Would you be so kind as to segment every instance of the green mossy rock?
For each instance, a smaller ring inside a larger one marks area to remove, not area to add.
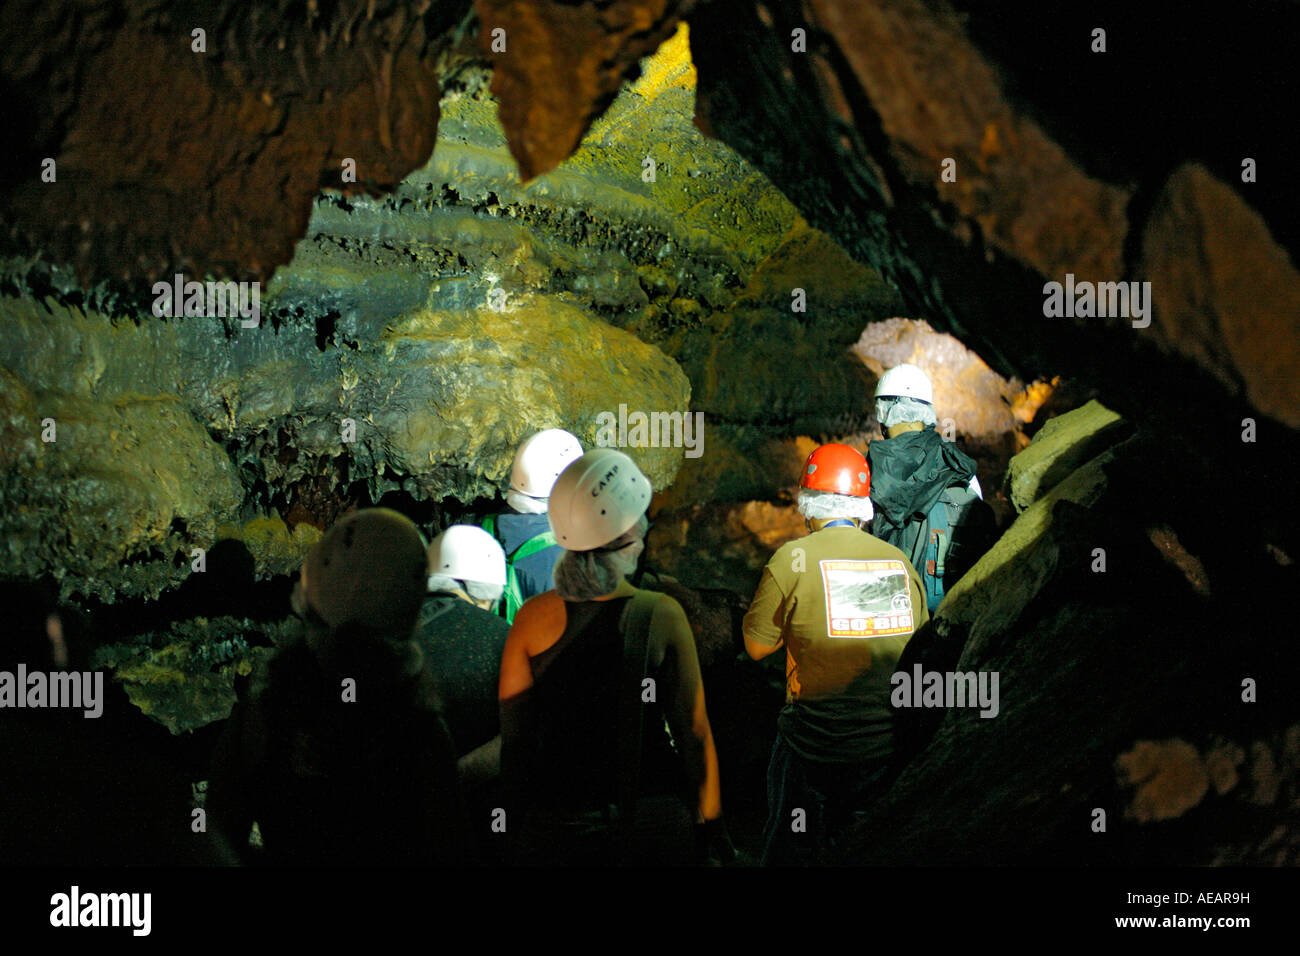
[[[235,676],[250,674],[257,662],[272,654],[272,648],[249,643],[260,634],[274,641],[283,640],[297,624],[292,620],[271,624],[230,617],[212,618],[197,618],[172,625],[166,632],[142,636],[149,643],[108,645],[97,649],[91,663],[94,667],[110,671],[114,680],[123,685],[129,699],[145,714],[177,735],[229,717],[236,701]]]
[[[1012,502],[1018,512],[1023,512],[1106,446],[1119,441],[1126,428],[1124,419],[1093,399],[1085,405],[1048,421],[1026,449],[1011,459],[1008,467],[1007,484]]]

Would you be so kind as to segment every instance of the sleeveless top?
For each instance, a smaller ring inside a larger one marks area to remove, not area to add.
[[[583,811],[601,809],[617,802],[618,776],[618,726],[619,694],[633,692],[620,686],[624,640],[618,624],[629,597],[606,601],[566,602],[566,631],[556,643],[532,659],[534,723],[535,806],[559,810]],[[673,793],[681,789],[684,775],[670,742],[659,701],[663,685],[652,669],[646,676],[655,677],[656,701],[643,703],[641,794]]]

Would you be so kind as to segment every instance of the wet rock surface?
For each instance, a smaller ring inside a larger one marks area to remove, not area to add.
[[[306,227],[314,196],[325,184],[352,191],[389,188],[428,159],[437,126],[439,92],[435,60],[469,3],[387,2],[174,6],[142,0],[102,0],[92,3],[19,3],[6,10],[0,44],[9,123],[21,148],[7,154],[0,217],[24,249],[72,266],[85,286],[106,279],[153,279],[180,270],[263,279],[288,260]],[[56,161],[54,182],[41,179],[46,158]],[[355,179],[344,180],[344,159],[355,162]]]
[[[4,446],[0,499],[6,508],[2,535],[6,573],[33,577],[54,575],[66,589],[110,600],[117,592],[155,594],[176,579],[178,567],[188,572],[189,543],[212,541],[219,518],[239,507],[243,493],[234,465],[224,451],[200,426],[175,394],[117,394],[103,402],[83,396],[34,391],[13,373],[4,370],[0,386],[0,439]]]
[[[516,445],[533,430],[564,426],[593,446],[603,414],[687,411],[704,415],[695,448],[665,447],[676,435],[629,449],[656,486],[683,501],[750,498],[777,490],[763,453],[792,434],[860,427],[870,417],[869,375],[847,349],[867,319],[893,306],[893,292],[800,217],[790,203],[724,145],[705,139],[693,125],[693,75],[685,32],[673,39],[593,127],[579,152],[554,172],[521,184],[484,75],[467,67],[443,104],[439,146],[432,161],[383,199],[322,194],[294,259],[265,289],[260,326],[198,316],[159,320],[119,304],[98,309],[54,294],[39,304],[33,295],[6,298],[0,338],[11,449],[26,449],[8,462],[6,536],[17,574],[59,574],[65,594],[151,596],[189,575],[189,552],[224,536],[246,541],[261,575],[291,573],[316,534],[349,506],[397,492],[417,501],[491,499],[502,487]],[[109,473],[98,505],[51,510],[50,502],[75,500],[85,472],[100,468],[74,423],[56,445],[39,441],[41,420],[73,415],[69,401],[110,434],[116,404],[138,397],[136,416],[170,410],[129,444],[136,459]],[[659,157],[652,182],[643,175],[645,156]],[[57,453],[66,464],[35,481]],[[27,276],[20,261],[10,260],[11,275]],[[147,521],[133,499],[152,502]],[[796,286],[806,307],[793,308]]]
[[[247,524],[260,516],[274,525],[277,505],[289,514],[298,502],[295,489],[322,478],[338,498],[364,492],[373,501],[395,488],[423,498],[492,496],[504,477],[517,445],[528,432],[555,424],[561,409],[580,423],[623,400],[647,408],[682,408],[689,402],[689,385],[676,364],[652,347],[560,303],[547,307],[524,303],[510,314],[481,310],[415,310],[390,324],[342,325],[364,345],[319,351],[311,328],[246,330],[230,340],[218,323],[203,319],[135,325],[92,314],[55,323],[15,307],[1,335],[26,340],[4,381],[5,429],[4,537],[14,573],[59,575],[65,590],[103,598],[155,594],[190,575],[190,548],[209,548],[221,533],[245,540],[266,571],[291,571],[312,538]],[[676,449],[648,449],[641,457],[649,478],[662,488],[676,471]],[[82,376],[77,361],[87,355],[98,357],[101,375]],[[75,347],[61,350],[51,341],[76,329]],[[53,421],[55,441],[42,441],[43,421]],[[325,513],[313,519],[323,526],[333,518]]]
[[[92,665],[112,672],[113,680],[122,686],[129,700],[143,713],[175,734],[187,733],[228,718],[236,700],[235,680],[250,675],[259,660],[267,658],[276,639],[288,633],[294,622],[271,625],[226,616],[210,619],[201,617],[179,623],[161,634],[143,634],[137,643],[101,647],[95,654]]]

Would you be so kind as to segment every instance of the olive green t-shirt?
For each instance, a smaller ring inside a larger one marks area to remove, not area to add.
[[[805,759],[836,762],[885,757],[892,752],[893,713],[890,703],[890,680],[908,638],[929,619],[920,577],[899,549],[851,526],[829,527],[784,545],[770,558],[743,624],[746,639],[775,647],[783,642],[787,652],[787,705],[778,724],[787,743]]]

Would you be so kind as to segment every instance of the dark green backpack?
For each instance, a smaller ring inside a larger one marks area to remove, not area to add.
[[[954,485],[945,489],[924,519],[914,521],[905,526],[900,546],[923,580],[928,611],[933,614],[940,604],[949,584],[954,583],[986,551],[992,521],[990,507],[966,486]]]

